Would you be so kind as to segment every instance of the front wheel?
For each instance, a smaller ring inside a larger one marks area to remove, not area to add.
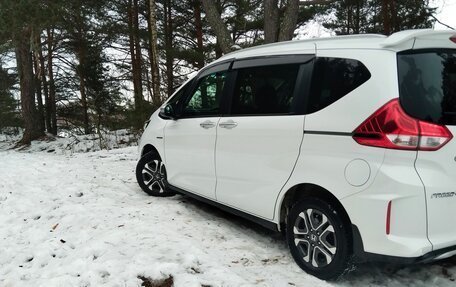
[[[350,226],[344,222],[340,211],[334,206],[322,200],[315,198],[307,198],[295,204],[288,215],[286,228],[287,242],[292,255],[296,262],[304,271],[321,279],[326,280],[335,279],[341,276],[349,267],[351,256],[351,237]]]
[[[162,197],[171,196],[176,194],[168,190],[167,175],[165,166],[157,152],[153,151],[144,155],[138,162],[136,169],[136,175],[137,181],[142,190],[148,194],[152,196]]]

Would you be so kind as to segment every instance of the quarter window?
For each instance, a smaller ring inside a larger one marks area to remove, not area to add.
[[[340,99],[354,90],[370,79],[371,75],[367,68],[359,61],[353,59],[333,58],[318,58],[315,62],[310,95],[307,107],[307,113],[313,113],[325,108]]]
[[[200,80],[197,87],[192,94],[187,100],[184,105],[183,112],[183,116],[205,116],[218,115],[220,112],[220,101],[222,97],[223,92],[226,78],[226,72],[218,72],[206,76]]]
[[[294,97],[294,91],[299,65],[295,64],[291,65],[283,65],[265,66],[250,68],[239,69],[235,88],[232,101],[231,114],[236,115],[280,114],[289,114],[292,110],[292,105]]]

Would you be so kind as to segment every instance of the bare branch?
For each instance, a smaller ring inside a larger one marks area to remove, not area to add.
[[[299,5],[302,6],[319,5],[325,5],[334,3],[338,1],[339,0],[308,0],[310,1],[301,0],[300,2],[299,0]]]

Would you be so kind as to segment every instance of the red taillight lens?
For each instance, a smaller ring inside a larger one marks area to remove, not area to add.
[[[386,104],[378,110],[358,127],[354,132],[353,138],[360,144],[370,146],[394,149],[409,150],[425,150],[430,151],[437,150],[446,144],[453,137],[450,131],[444,126],[430,123],[414,119],[405,113],[401,107],[398,99],[394,99]]]
[[[450,40],[455,43],[456,43],[456,36],[452,36],[451,38],[450,36]]]

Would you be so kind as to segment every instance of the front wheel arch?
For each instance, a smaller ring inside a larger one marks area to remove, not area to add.
[[[142,157],[148,153],[152,152],[156,152],[160,157],[161,158],[163,159],[157,149],[151,144],[147,144],[142,148],[141,152],[140,157]]]

